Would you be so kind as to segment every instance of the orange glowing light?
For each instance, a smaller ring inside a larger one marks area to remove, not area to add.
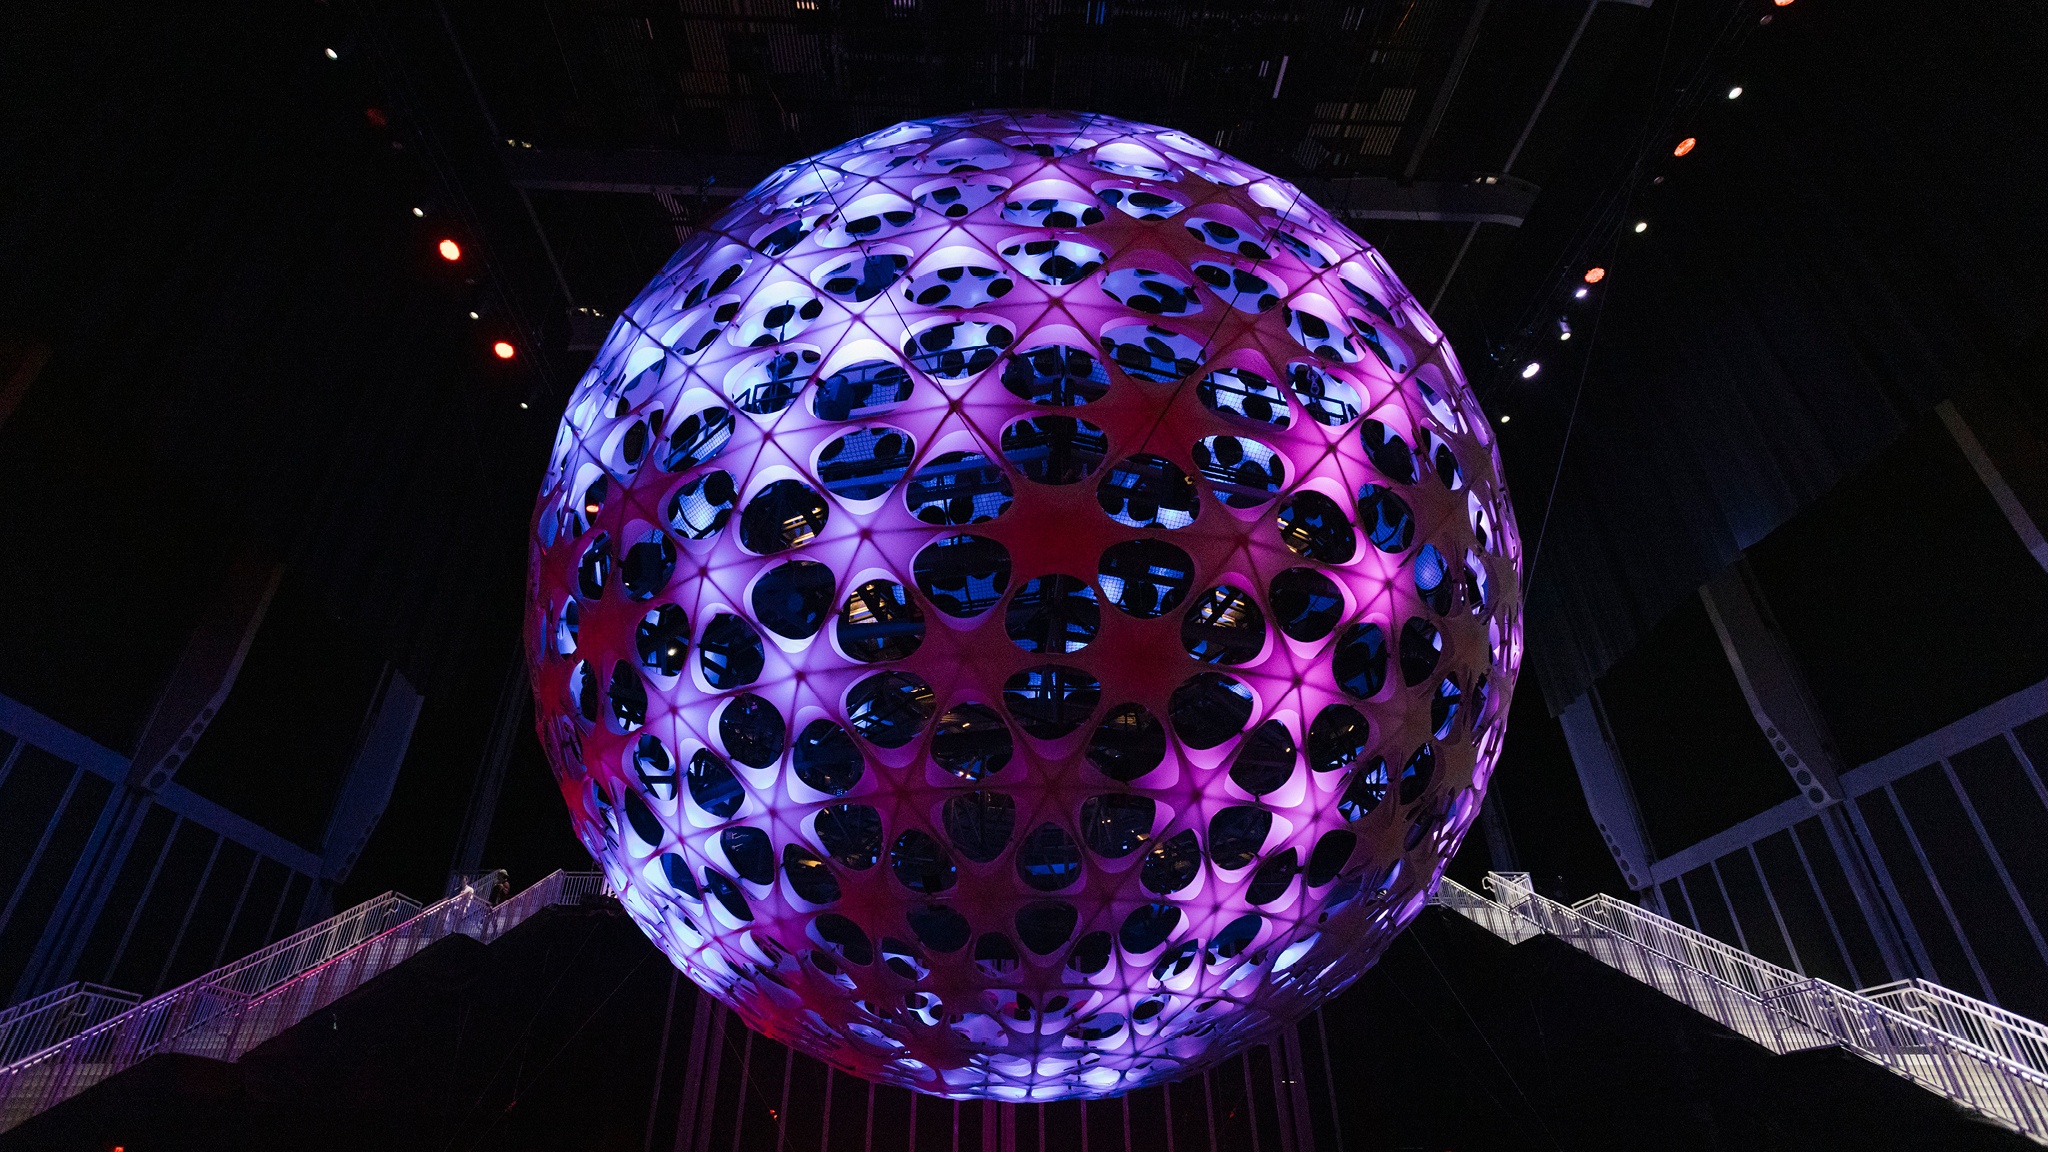
[[[1773,0],[1776,7],[1785,7],[1793,3],[1793,0]]]
[[[512,344],[504,341],[498,341],[493,344],[493,352],[499,359],[509,360],[514,357],[516,350]]]
[[[438,245],[439,254],[446,260],[451,262],[458,261],[461,257],[461,248],[453,239],[442,239]]]
[[[1697,138],[1687,137],[1676,145],[1673,152],[1673,156],[1682,157],[1691,152],[1697,145]]]
[[[1582,277],[1586,284],[1595,284],[1604,279],[1606,272],[1604,268],[1596,266],[1587,270]]]

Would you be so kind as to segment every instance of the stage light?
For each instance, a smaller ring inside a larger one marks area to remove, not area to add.
[[[1502,414],[1499,418],[1499,422],[1503,424],[1510,422],[1510,416],[1506,414]]]
[[[1582,286],[1575,289],[1573,293],[1574,299],[1584,300],[1589,294],[1589,288]]]
[[[497,358],[504,360],[511,360],[515,355],[516,349],[510,342],[498,341],[493,344],[492,349]]]
[[[1773,0],[1776,7],[1785,7],[1793,3],[1793,0]]]
[[[1727,93],[1727,99],[1732,100],[1738,99],[1742,95],[1744,90],[1741,86],[1732,86]]]
[[[460,246],[453,239],[442,239],[438,244],[438,251],[443,259],[451,262],[458,261],[462,254]]]
[[[522,410],[529,409],[529,405],[528,402],[520,402],[519,406]]]
[[[481,318],[477,311],[472,310],[468,312],[468,317],[473,320],[477,320]]]
[[[332,47],[324,49],[324,55],[330,60],[338,60],[338,52]]]
[[[1524,366],[1520,373],[1521,378],[1525,380],[1532,379],[1538,375],[1541,369],[1540,363],[1533,361]]]
[[[423,208],[415,206],[412,210],[412,214],[417,218],[423,218],[425,214]]]
[[[1582,278],[1586,284],[1597,284],[1606,276],[1606,270],[1599,265],[1586,270]]]
[[[1674,157],[1682,157],[1693,151],[1697,144],[1696,138],[1687,137],[1676,145],[1673,151]]]
[[[1645,233],[1649,225],[1646,221],[1639,221],[1633,226],[1633,231],[1638,234]]]
[[[1569,341],[1572,337],[1573,333],[1568,320],[1564,317],[1557,318],[1558,338],[1561,341]]]
[[[1033,1101],[1112,1096],[1202,1071],[1289,1028],[1369,967],[1419,911],[1476,816],[1498,757],[1521,648],[1516,533],[1484,415],[1436,326],[1369,245],[1290,186],[1183,133],[1091,115],[989,111],[891,126],[782,170],[698,232],[616,325],[567,400],[534,511],[527,628],[537,726],[575,830],[632,920],[681,971],[761,1032],[871,1080],[952,1098]],[[1250,259],[1239,221],[1272,221],[1275,250]],[[1143,247],[1151,272],[1110,257]]]

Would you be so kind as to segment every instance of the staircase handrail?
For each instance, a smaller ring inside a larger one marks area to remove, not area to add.
[[[2048,1027],[1926,981],[1902,981],[1857,993],[1761,959],[1641,908],[1601,894],[1568,906],[1536,893],[1526,874],[1491,873],[1485,880],[1491,899],[1445,878],[1432,898],[1514,943],[1524,936],[1501,928],[1489,905],[1501,908],[1779,1053],[1837,1044],[2041,1143],[2048,1143]]]
[[[389,892],[322,923],[70,1035],[35,1052],[0,1065],[0,1132],[112,1075],[156,1054],[175,1051],[232,1060],[438,939],[464,932],[488,943],[547,904],[609,890],[601,875],[555,873],[495,909],[469,888],[427,906]]]
[[[85,982],[70,983],[0,1011],[0,1066],[37,1052],[134,1006],[140,999],[139,994]]]
[[[1954,1035],[1970,1037],[1982,1046],[2048,1077],[2048,1025],[1925,980],[1906,979],[1859,990],[1858,994],[1912,1018],[1936,1022],[1936,1026]]]

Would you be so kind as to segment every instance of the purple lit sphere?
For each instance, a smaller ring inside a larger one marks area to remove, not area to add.
[[[1377,253],[1294,187],[1178,132],[1091,115],[1015,111],[903,123],[776,172],[686,245],[620,318],[567,406],[534,519],[529,640],[539,728],[576,828],[633,918],[684,972],[760,1031],[858,1075],[943,1096],[1036,1100],[1113,1095],[1209,1065],[1297,1019],[1355,979],[1416,914],[1473,819],[1499,752],[1520,653],[1519,546],[1490,430],[1440,332]]]

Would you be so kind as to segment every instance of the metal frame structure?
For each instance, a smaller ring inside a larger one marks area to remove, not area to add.
[[[151,991],[199,965],[218,964],[235,944],[258,943],[329,914],[332,890],[345,880],[385,808],[424,700],[396,670],[387,669],[363,728],[361,740],[331,813],[320,853],[309,850],[179,783],[163,763],[187,756],[199,733],[188,732],[167,752],[136,762],[11,698],[0,695],[0,790],[40,774],[42,787],[66,780],[41,816],[42,834],[20,868],[0,889],[0,945],[32,936],[34,943],[10,950],[22,967],[6,974],[16,998],[32,997],[77,978],[82,959],[105,955],[111,942],[111,959],[95,974],[102,983],[117,980],[140,922],[170,901],[185,900]],[[190,850],[206,858],[195,884],[165,877],[172,853]],[[219,936],[189,937],[202,910],[230,900]],[[227,689],[222,687],[205,707],[208,721]]]
[[[1804,796],[1793,797],[1752,818],[1650,864],[1650,877],[1669,907],[1701,930],[1726,932],[1788,959],[1790,967],[1813,974],[1831,973],[1853,981],[1882,972],[1890,979],[1926,978],[1945,985],[1973,981],[1985,1000],[1997,1004],[1998,995],[1974,937],[1947,895],[1963,851],[1983,854],[2026,944],[2048,978],[2048,950],[2035,904],[2004,859],[2017,846],[2010,817],[1997,826],[1984,819],[1984,795],[1972,796],[1967,777],[1990,768],[2024,781],[2024,786],[1998,800],[2048,819],[2048,795],[2037,760],[2041,737],[2048,734],[2048,680],[2007,697],[1883,757],[1841,774],[1841,805],[1817,812]],[[1781,914],[1769,919],[1729,895],[1724,873],[1755,883],[1772,909],[1786,899],[1817,906],[1834,954],[1799,949]],[[1966,842],[1936,841],[1940,829],[1919,827],[1897,789],[1908,781],[1952,798],[1967,820]],[[1843,874],[1843,858],[1870,869],[1879,906],[1866,908]],[[1896,931],[1903,955],[1894,957],[1871,921]]]
[[[132,994],[77,984],[14,1007],[0,1021],[0,1132],[154,1055],[178,1053],[232,1061],[436,941],[461,933],[488,944],[547,905],[575,903],[606,891],[601,875],[556,872],[495,907],[469,886],[429,906],[388,892],[262,949],[234,963],[138,1004]]]
[[[1486,877],[1487,896],[1445,880],[1433,899],[1514,944],[1546,933],[1689,1006],[1776,1054],[1838,1045],[2039,1143],[2048,1144],[2048,1026],[1924,981],[1902,981],[1856,992],[1769,962],[1627,902],[1601,893],[1569,906],[1534,893],[1527,873],[1491,873]]]
[[[539,727],[579,837],[618,887],[626,910],[685,973],[773,1039],[919,1092],[1022,1101],[1116,1094],[1205,1066],[1309,1010],[1369,965],[1413,915],[1473,820],[1496,758],[1519,659],[1519,547],[1494,439],[1446,339],[1378,253],[1296,187],[1178,131],[1091,114],[988,111],[900,124],[779,170],[688,243],[619,319],[567,407],[534,519],[528,637]]]

